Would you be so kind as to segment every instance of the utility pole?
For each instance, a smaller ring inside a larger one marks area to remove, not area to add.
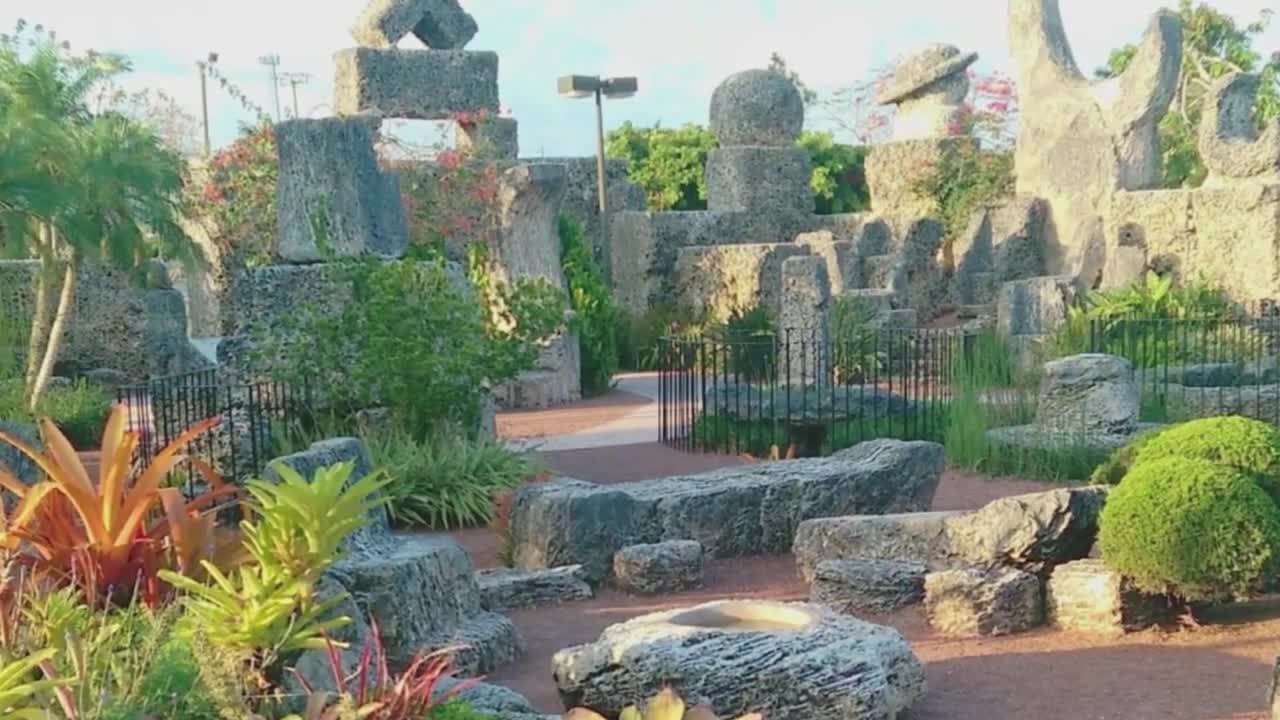
[[[280,61],[280,56],[273,54],[269,54],[259,58],[259,63],[268,66],[270,69],[273,104],[277,123],[281,120],[281,114],[279,93],[278,68]]]
[[[200,75],[200,81],[202,112],[204,154],[207,159],[211,154],[211,146],[208,107],[207,84],[207,78],[209,67],[216,63],[218,59],[218,53],[210,52],[205,59],[196,62]]]
[[[298,85],[307,83],[311,80],[311,76],[306,73],[281,73],[279,80],[280,84],[288,83],[291,87],[293,102],[293,116],[295,120],[300,117],[298,94]]]

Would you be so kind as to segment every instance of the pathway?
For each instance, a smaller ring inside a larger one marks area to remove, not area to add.
[[[551,452],[635,445],[657,442],[660,422],[659,407],[659,379],[657,373],[635,373],[617,376],[615,390],[640,401],[631,400],[621,415],[597,425],[564,433],[534,438],[522,438],[512,442],[516,447]],[[558,422],[571,421],[580,406],[576,405],[550,411],[543,411],[552,427]]]

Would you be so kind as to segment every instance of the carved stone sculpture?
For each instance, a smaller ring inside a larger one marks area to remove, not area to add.
[[[1257,74],[1231,73],[1215,83],[1209,93],[1200,132],[1199,145],[1202,157],[1209,171],[1206,186],[1220,186],[1247,180],[1280,182],[1280,120],[1275,120],[1260,133],[1253,122],[1252,109],[1256,101],[1262,78]]]
[[[978,59],[977,53],[963,53],[953,45],[933,44],[905,58],[896,68],[890,84],[879,94],[877,101],[881,104],[898,106],[894,121],[893,141],[925,139],[962,135],[962,128],[959,122],[963,112],[963,102],[969,90],[969,80],[965,70]]]
[[[1009,44],[1018,70],[1021,116],[1015,157],[1018,193],[1044,198],[1052,208],[1047,230],[1049,272],[1074,274],[1091,285],[1105,262],[1105,243],[1099,219],[1106,216],[1112,194],[1119,190],[1149,189],[1158,183],[1160,159],[1156,127],[1174,98],[1182,57],[1182,28],[1177,14],[1164,10],[1155,14],[1129,68],[1122,75],[1105,83],[1091,84],[1079,70],[1064,31],[1057,0],[1010,0]]]

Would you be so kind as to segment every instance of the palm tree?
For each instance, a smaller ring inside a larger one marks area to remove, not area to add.
[[[130,67],[118,56],[94,54],[72,55],[67,46],[37,26],[24,44],[26,25],[19,20],[18,33],[0,40],[0,244],[11,253],[15,250],[40,261],[26,363],[27,402],[33,411],[46,389],[66,331],[66,325],[75,296],[77,272],[85,260],[103,261],[121,268],[134,267],[158,248],[175,250],[184,244],[176,219],[182,185],[181,162],[151,131],[118,113],[93,113],[89,108],[93,91]]]

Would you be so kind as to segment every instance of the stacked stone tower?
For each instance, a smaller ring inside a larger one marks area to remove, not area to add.
[[[566,185],[566,166],[552,163],[522,164],[517,161],[516,120],[498,117],[497,53],[462,49],[478,30],[475,22],[454,0],[373,0],[351,31],[361,46],[336,52],[335,117],[286,121],[275,128],[280,166],[277,203],[279,239],[272,263],[237,273],[225,309],[227,334],[239,339],[220,346],[218,359],[232,371],[256,373],[244,349],[255,328],[276,326],[304,304],[344,303],[348,291],[333,285],[326,263],[343,257],[372,256],[390,260],[405,257],[410,241],[400,190],[404,173],[441,173],[440,165],[415,161],[397,163],[379,157],[375,147],[383,118],[455,122],[458,146],[462,151],[484,149],[482,161],[497,168],[499,187],[494,207],[475,209],[489,215],[470,238],[453,238],[451,260],[463,260],[463,247],[472,242],[486,244],[495,277],[508,283],[537,277],[564,289],[557,222]],[[576,336],[565,334],[549,343],[536,370],[494,391],[499,403],[514,407],[541,407],[579,398],[579,362]],[[400,49],[394,45],[411,33],[428,45],[427,49]]]

